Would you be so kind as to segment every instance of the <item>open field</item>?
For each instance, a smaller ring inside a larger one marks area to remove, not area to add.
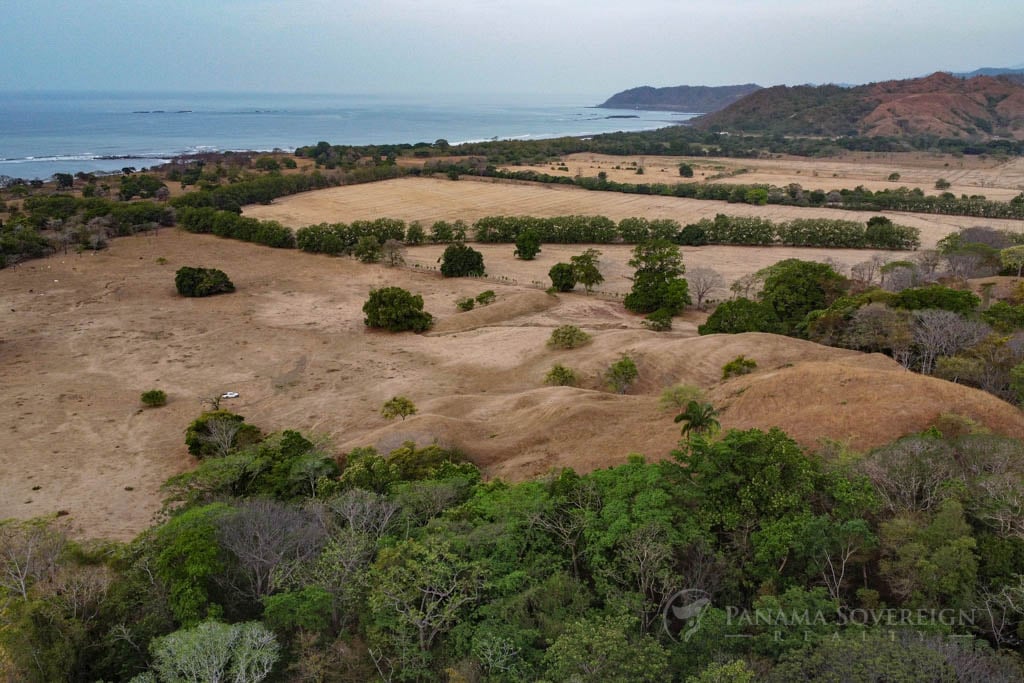
[[[721,213],[740,216],[759,216],[779,222],[797,218],[819,217],[864,221],[879,213],[820,208],[806,208],[775,205],[759,206],[726,202],[584,190],[576,187],[466,178],[455,182],[445,179],[411,177],[369,184],[325,189],[276,199],[272,204],[246,207],[245,215],[276,221],[295,228],[322,222],[347,222],[385,217],[421,222],[427,227],[435,221],[461,219],[471,222],[488,215],[517,215],[550,216],[576,214],[603,215],[615,220],[635,216],[675,219],[683,225]],[[920,229],[922,246],[929,249],[941,238],[962,228],[982,224],[1019,232],[1024,231],[1023,221],[886,212],[895,222]]]
[[[241,395],[222,404],[268,432],[289,427],[329,439],[334,454],[368,443],[387,451],[407,439],[460,446],[488,475],[519,479],[567,465],[584,471],[619,463],[632,451],[662,459],[678,442],[679,428],[657,402],[663,388],[681,382],[702,386],[721,411],[723,427],[782,426],[807,446],[828,435],[862,449],[923,428],[943,412],[961,413],[1004,433],[1024,437],[1024,417],[1019,410],[982,392],[908,373],[888,359],[771,335],[695,336],[699,314],[686,314],[670,333],[650,333],[616,301],[577,293],[552,297],[536,289],[474,279],[447,280],[415,269],[392,269],[164,229],[157,235],[118,239],[97,255],[57,256],[0,271],[0,296],[5,318],[0,347],[6,395],[0,409],[0,519],[66,512],[77,536],[128,538],[146,527],[160,507],[160,482],[193,464],[183,445],[183,429],[202,409],[200,399],[232,389]],[[367,331],[360,310],[370,288],[397,284],[422,295],[437,324],[427,336]],[[184,299],[175,294],[172,274],[182,264],[223,268],[237,285],[237,293],[206,299]],[[636,358],[641,377],[625,396],[608,393],[600,377],[605,369],[624,352]],[[574,323],[593,333],[593,342],[573,351],[549,351],[544,344],[553,326]],[[412,398],[420,413],[403,421],[385,422],[378,412],[385,399],[401,394]],[[582,380],[579,388],[545,387],[542,376],[556,362],[573,367]],[[758,361],[757,373],[720,383],[721,365],[742,353]],[[495,289],[497,302],[464,314],[456,311],[455,299]],[[166,390],[168,406],[142,410],[138,395],[151,388]],[[512,278],[511,247],[507,259],[487,257],[492,276]],[[433,246],[413,253],[428,261]]]
[[[559,163],[503,167],[509,170],[533,169],[550,174],[593,177],[604,171],[612,181],[635,183],[668,183],[702,181],[720,183],[788,185],[795,182],[807,190],[835,190],[863,186],[873,191],[904,187],[921,189],[927,194],[936,195],[943,191],[934,189],[935,181],[942,177],[952,184],[948,191],[955,194],[984,195],[990,199],[1007,201],[1024,191],[1024,158],[1001,159],[919,153],[849,153],[841,156],[818,159],[782,155],[769,159],[751,159],[657,156],[618,156],[583,153],[568,155]],[[679,178],[678,167],[683,160],[694,168],[693,179]],[[887,180],[892,173],[899,173],[899,180]],[[644,167],[644,175],[637,175],[636,166]],[[563,164],[569,171],[558,170]]]

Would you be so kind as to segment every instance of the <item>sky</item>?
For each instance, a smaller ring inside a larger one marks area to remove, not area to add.
[[[1024,66],[1024,10],[1017,0],[493,0],[3,0],[0,48],[0,90],[58,90],[455,95],[585,95],[600,99],[629,87],[682,85],[860,83],[925,75],[938,70],[969,71],[979,67]]]

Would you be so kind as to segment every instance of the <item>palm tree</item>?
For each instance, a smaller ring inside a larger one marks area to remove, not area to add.
[[[682,428],[682,436],[688,436],[692,434],[702,434],[721,427],[717,419],[718,411],[709,403],[700,403],[692,399],[687,405],[684,411],[675,417],[675,423],[686,422]]]

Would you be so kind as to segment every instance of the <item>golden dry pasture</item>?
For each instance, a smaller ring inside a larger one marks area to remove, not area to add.
[[[552,297],[525,281],[507,244],[484,256],[493,279],[444,279],[421,268],[395,269],[164,229],[158,233],[114,240],[108,250],[88,255],[56,256],[0,271],[0,295],[5,321],[0,340],[6,394],[0,412],[0,518],[66,513],[78,536],[127,539],[148,526],[161,505],[160,482],[194,464],[184,449],[183,429],[202,409],[201,398],[232,390],[241,395],[222,404],[266,431],[295,428],[327,439],[336,454],[370,443],[385,451],[408,439],[458,446],[491,477],[524,478],[566,465],[585,470],[621,463],[630,452],[666,458],[679,439],[679,428],[658,404],[661,390],[676,383],[698,384],[721,410],[723,427],[782,426],[808,447],[829,436],[862,449],[923,428],[943,412],[961,413],[1007,435],[1024,436],[1022,412],[982,392],[906,372],[888,359],[771,335],[696,336],[700,314],[687,313],[668,334],[649,332],[613,298],[574,293]],[[366,330],[360,309],[371,288],[398,285],[422,295],[437,323],[428,335],[394,334]],[[181,299],[173,288],[174,271],[185,264],[225,269],[237,287],[237,293],[204,299]],[[636,359],[641,377],[625,396],[611,393],[603,386],[602,373],[624,353]],[[544,344],[553,328],[570,322],[593,334],[592,343],[572,351],[551,351]],[[388,423],[378,413],[383,402],[396,394],[410,397],[420,410],[416,416]],[[720,383],[721,365],[742,353],[758,362],[757,373]],[[578,388],[544,386],[543,376],[555,362],[572,367],[582,379]],[[498,293],[491,306],[460,314],[454,301],[488,288]],[[143,410],[139,394],[155,387],[168,392],[168,406]],[[609,272],[622,272],[625,249],[605,255]],[[411,258],[428,264],[437,248],[413,249]],[[747,259],[765,258],[775,250],[750,250]],[[716,248],[686,254],[692,264]],[[442,182],[457,189],[487,184]],[[557,257],[546,245],[544,259]]]

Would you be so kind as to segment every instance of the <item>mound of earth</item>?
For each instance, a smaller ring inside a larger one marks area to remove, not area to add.
[[[1024,439],[1024,412],[982,391],[897,368],[847,361],[802,361],[792,366],[732,379],[715,388],[709,395],[713,403],[720,407],[722,427],[745,429],[756,427],[778,426],[806,446],[815,446],[824,438],[842,441],[859,451],[879,446],[907,434],[927,429],[942,415],[951,414],[966,417],[995,432]]]

